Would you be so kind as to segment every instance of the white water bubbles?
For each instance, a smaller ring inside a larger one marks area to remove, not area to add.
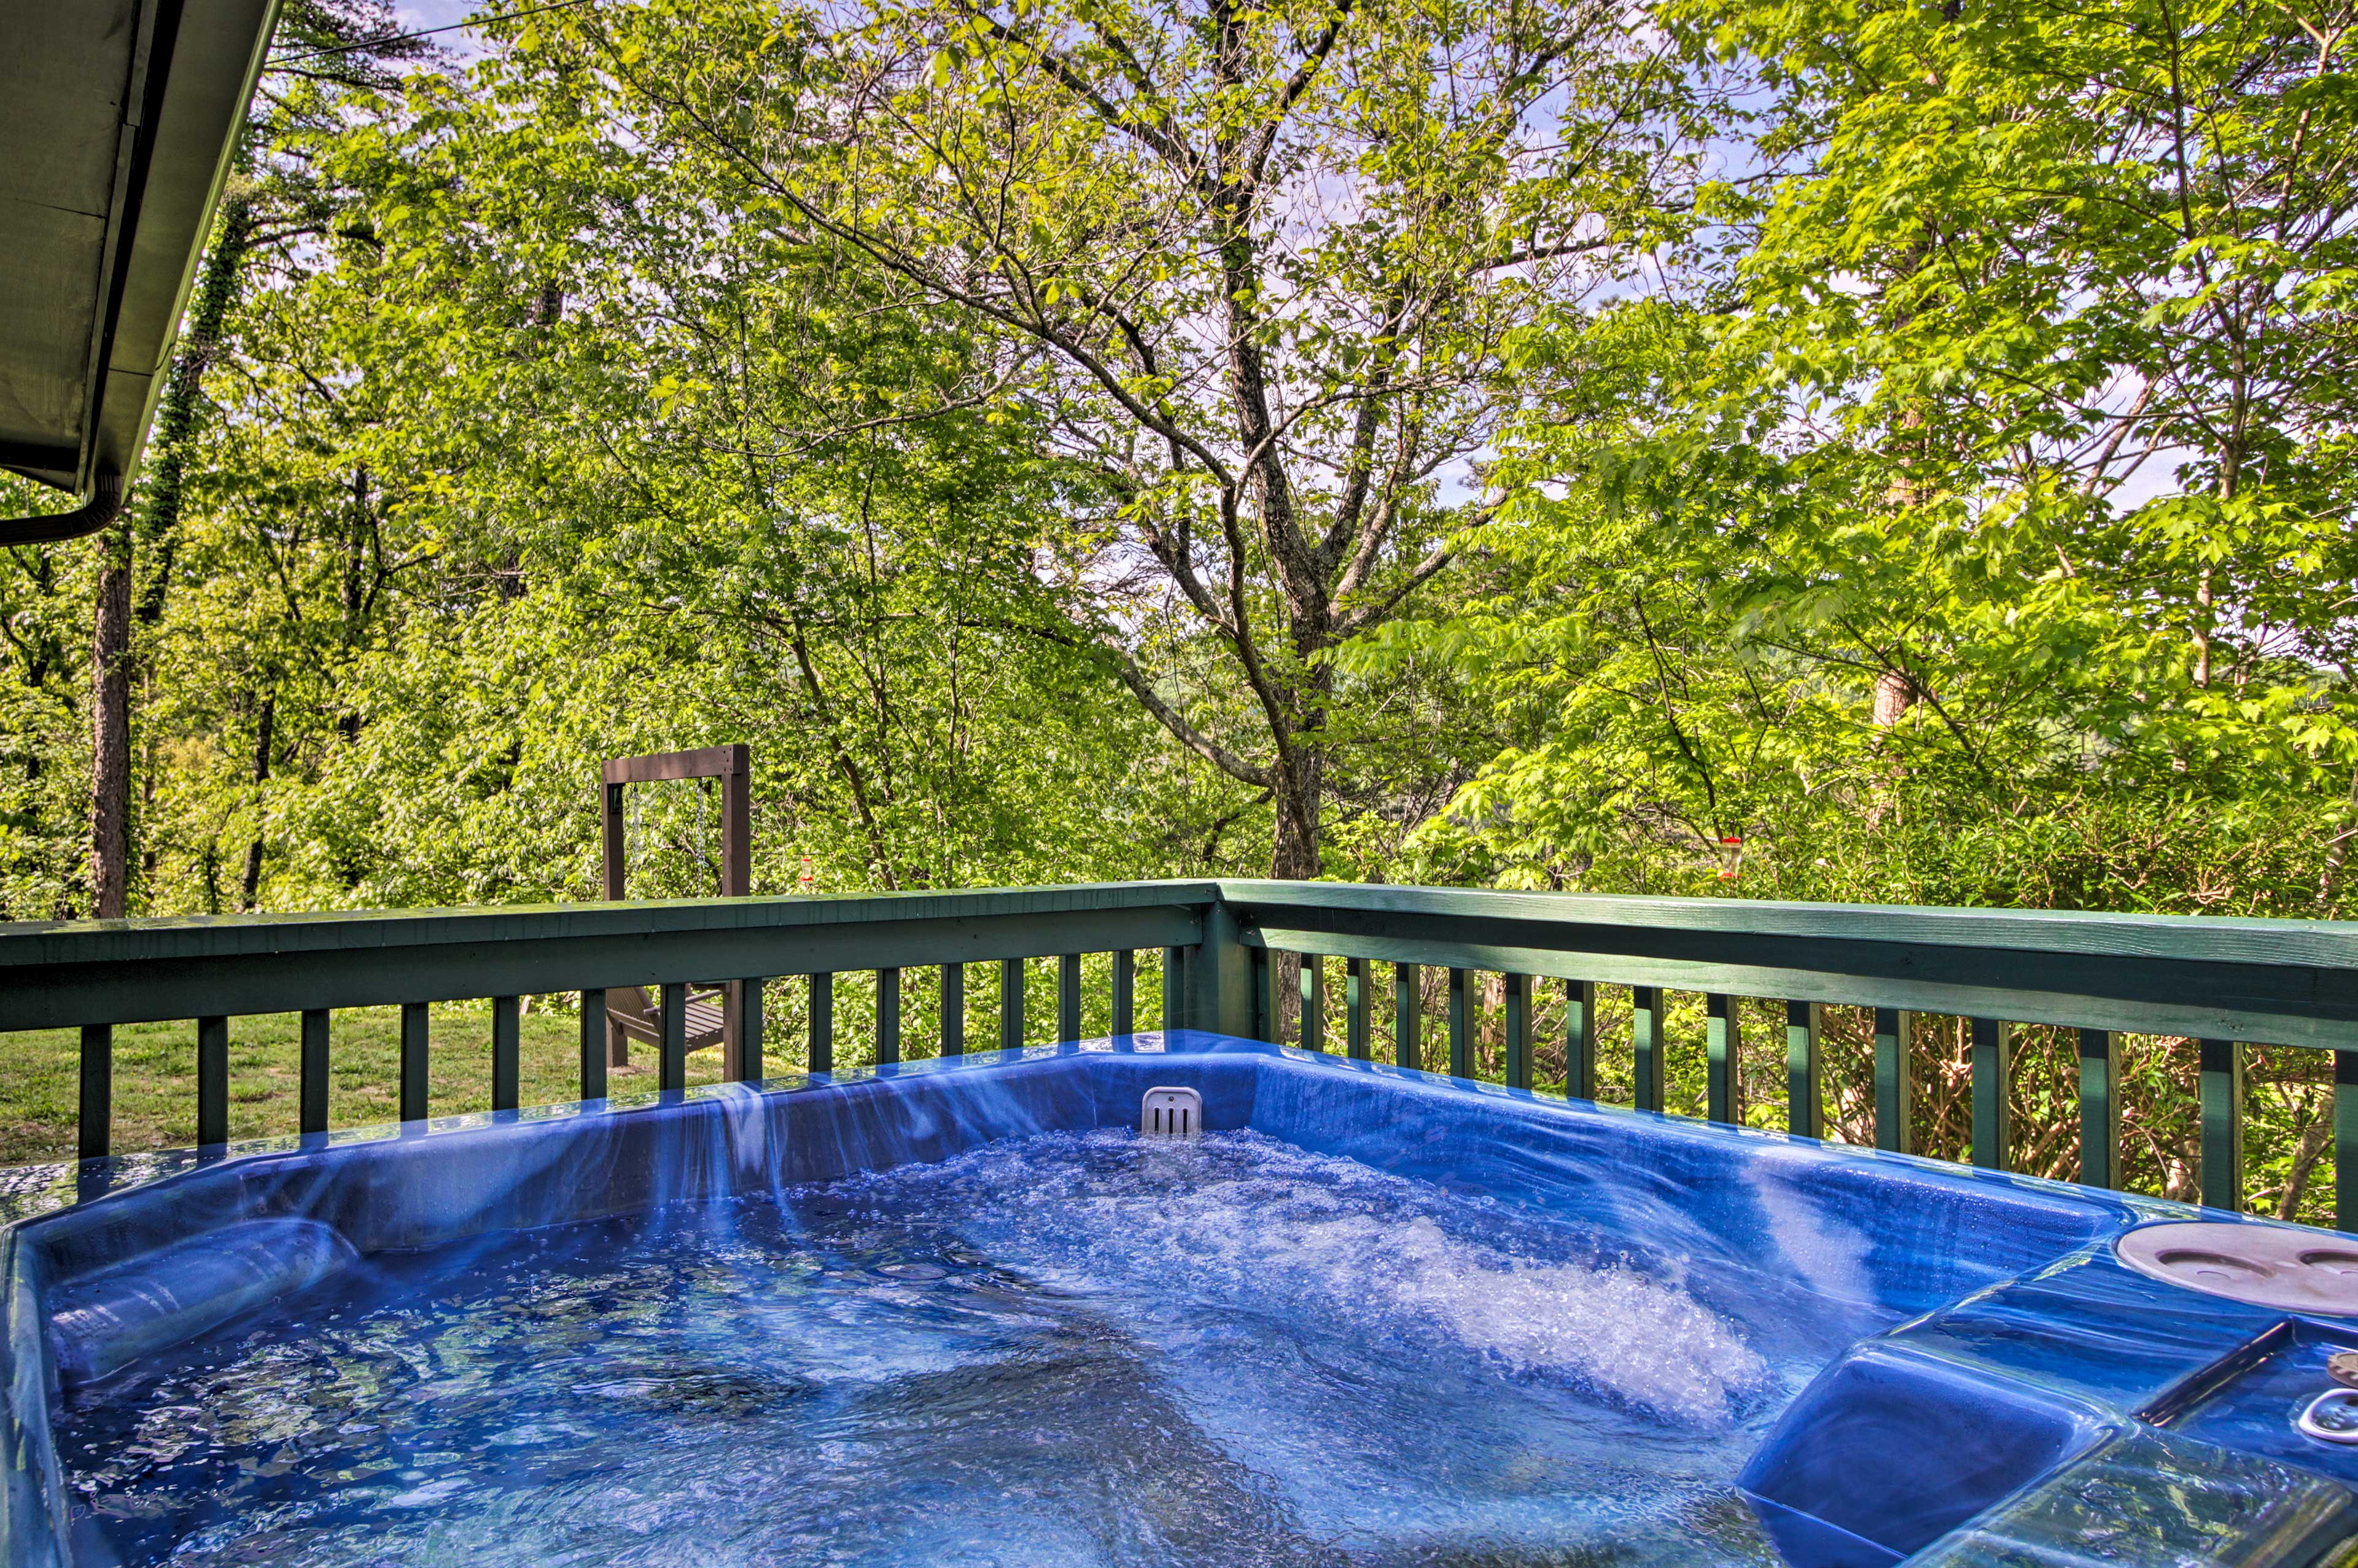
[[[1122,1296],[1145,1315],[1200,1324],[1205,1308],[1344,1327],[1368,1345],[1393,1343],[1403,1357],[1454,1349],[1510,1376],[1564,1379],[1668,1422],[1722,1429],[1770,1381],[1768,1364],[1735,1324],[1701,1303],[1663,1268],[1597,1252],[1591,1239],[1509,1219],[1498,1205],[1246,1132],[1214,1133],[1195,1146],[1134,1141],[1124,1131],[1051,1135],[989,1146],[936,1166],[901,1167],[855,1184],[882,1211],[928,1209],[1001,1260],[1060,1291]]]

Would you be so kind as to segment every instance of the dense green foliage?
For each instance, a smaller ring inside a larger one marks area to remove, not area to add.
[[[110,559],[132,574],[129,908],[155,912],[590,897],[600,757],[744,739],[756,756],[756,888],[912,887],[1239,871],[1786,898],[2342,915],[2358,808],[2351,527],[2358,137],[2337,12],[2140,0],[1693,5],[1298,0],[1244,13],[1214,0],[915,0],[843,10],[771,0],[590,0],[489,27],[472,59],[382,46],[270,73],[215,247],[221,327],[183,354],[188,399],[117,538],[0,557],[0,914],[31,919],[92,908],[92,592]],[[2312,1062],[2255,1069],[2255,1185],[2295,1206],[2320,1149],[2326,1090]],[[676,893],[715,887],[713,801],[686,784],[634,793],[633,886]],[[2189,1189],[2185,1063],[2145,1046],[2131,1135],[2147,1184]],[[2034,1043],[2022,1092],[2028,1163],[2070,1174],[2065,1046]],[[296,42],[370,38],[387,13],[319,0],[289,12]],[[1927,1138],[1938,1142],[1961,1047],[1927,1031]]]

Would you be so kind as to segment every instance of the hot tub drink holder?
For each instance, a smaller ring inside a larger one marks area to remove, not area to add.
[[[2149,1225],[2125,1233],[2115,1245],[2121,1262],[2141,1274],[2202,1292],[2264,1307],[2341,1314],[2358,1314],[2358,1243],[2338,1243],[2314,1233],[2259,1224],[2202,1221]]]
[[[2114,1244],[2123,1264],[2142,1274],[2208,1294],[2260,1306],[2287,1310],[2342,1314],[2358,1313],[2358,1248],[2320,1243],[2320,1237],[2270,1226],[2204,1221],[2151,1225],[2127,1232]],[[2329,1357],[2326,1369],[2336,1384],[2308,1400],[2293,1419],[2302,1435],[2329,1444],[2358,1446],[2358,1353],[2344,1350]]]

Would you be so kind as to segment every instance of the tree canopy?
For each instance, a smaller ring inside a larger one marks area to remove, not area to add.
[[[1249,10],[1217,0],[598,0],[482,22],[460,52],[410,39],[369,0],[308,0],[287,8],[127,519],[99,542],[0,553],[0,903],[8,917],[592,897],[599,758],[737,740],[754,747],[756,889],[892,888],[1228,871],[1768,897],[2341,915],[2358,797],[2353,708],[2353,115],[2341,9],[2148,1],[1592,5],[1588,0],[1300,0]],[[689,784],[644,792],[633,821],[634,887],[714,889],[713,803]]]

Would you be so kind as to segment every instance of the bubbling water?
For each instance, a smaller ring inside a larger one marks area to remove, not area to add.
[[[1133,1141],[1126,1131],[1100,1130],[992,1145],[937,1166],[903,1167],[837,1186],[837,1195],[901,1216],[946,1200],[958,1208],[961,1227],[997,1255],[1075,1292],[1129,1295],[1149,1313],[1174,1288],[1194,1303],[1262,1299],[1293,1311],[1352,1314],[1362,1332],[1425,1340],[1440,1335],[1515,1373],[1562,1376],[1670,1421],[1725,1426],[1741,1400],[1768,1387],[1768,1365],[1732,1324],[1670,1281],[1642,1272],[1627,1257],[1576,1262],[1545,1261],[1444,1230],[1436,1207],[1462,1232],[1496,1231],[1501,1205],[1444,1196],[1427,1184],[1386,1176],[1351,1161],[1318,1156],[1250,1131],[1214,1134],[1196,1145]]]
[[[1617,1238],[1240,1131],[1174,1146],[1108,1131],[1011,1140],[946,1162],[621,1221],[495,1238],[465,1249],[367,1260],[327,1285],[70,1396],[59,1432],[92,1557],[195,1568],[255,1560],[337,1568],[382,1563],[1159,1564],[1775,1562],[1730,1481],[1783,1402],[1858,1325],[1755,1279],[1656,1255]]]

